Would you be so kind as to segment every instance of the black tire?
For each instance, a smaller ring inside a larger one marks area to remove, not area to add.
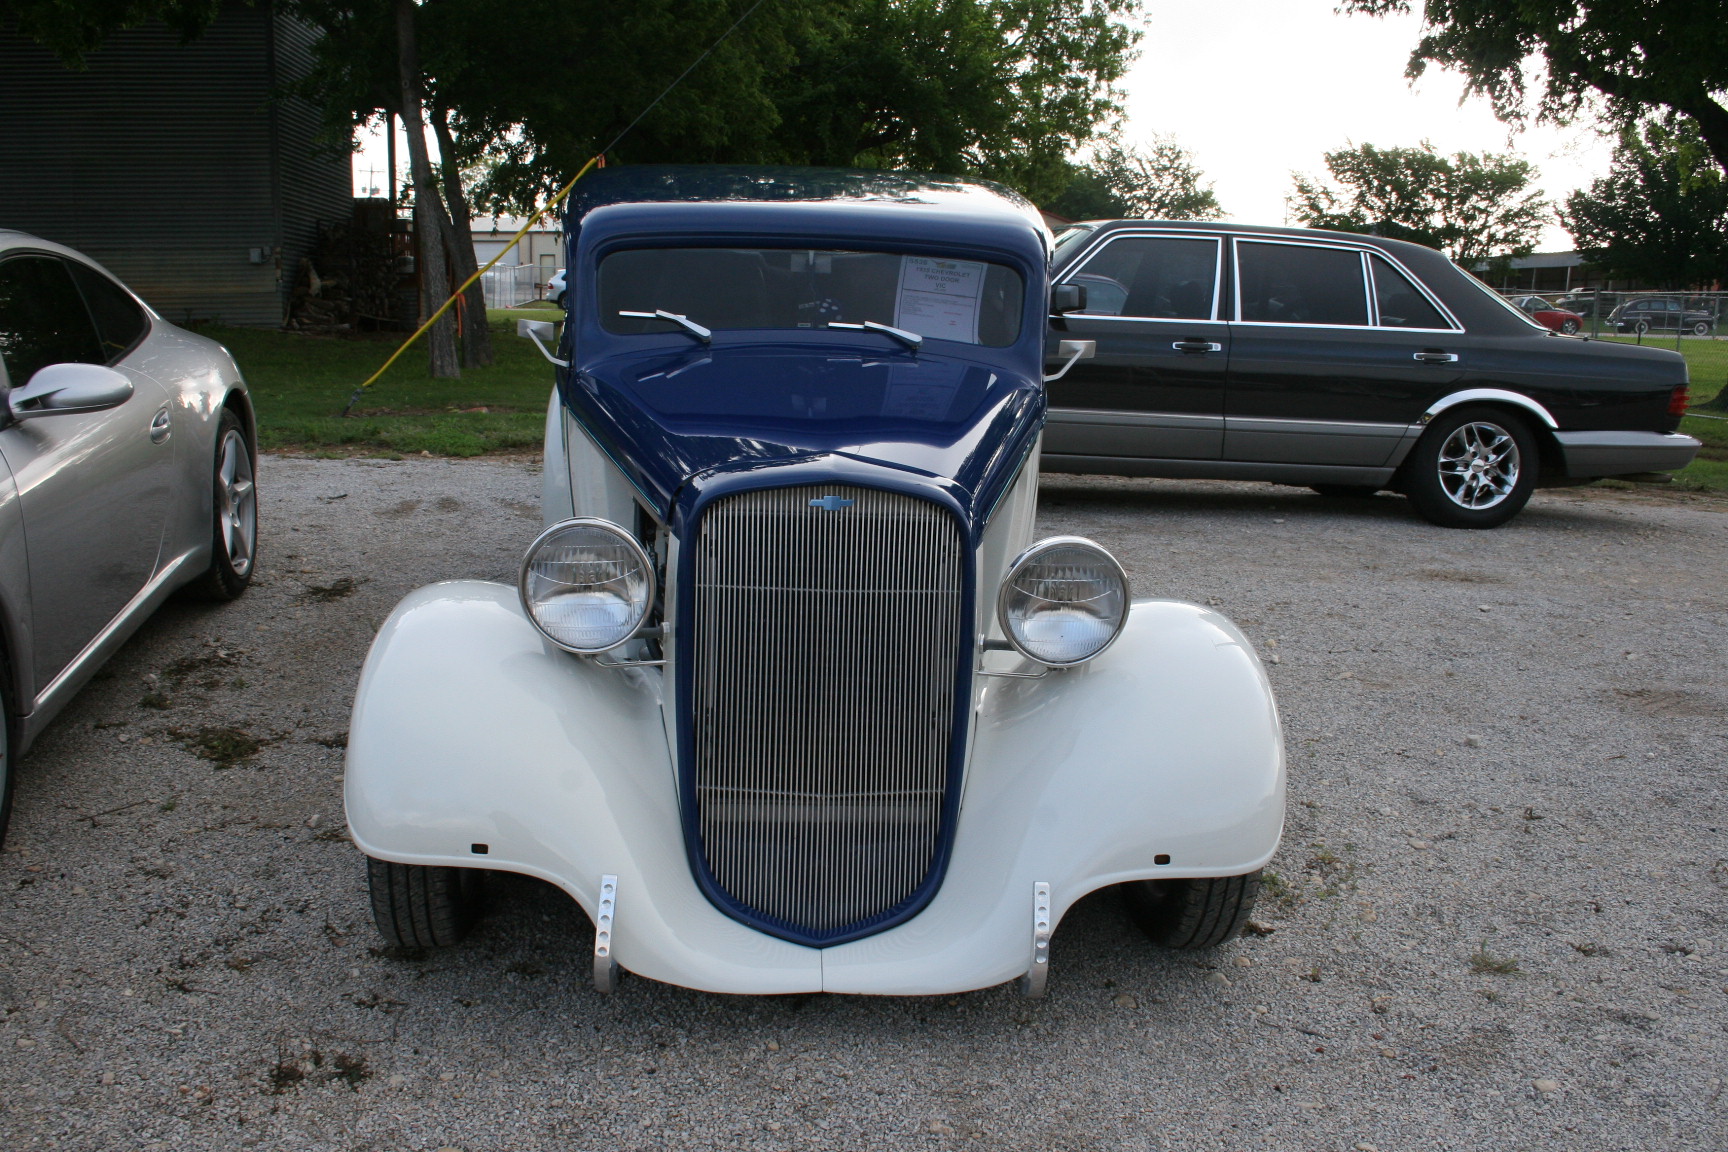
[[[1641,336],[1647,334],[1650,330],[1651,326],[1649,322],[1644,320],[1639,320],[1633,324],[1632,331],[1636,334]]]
[[[564,308],[566,297],[566,292],[560,292],[555,298],[553,302],[558,308]]]
[[[1399,472],[1399,486],[1421,516],[1439,526],[1462,529],[1486,529],[1501,526],[1523,509],[1534,489],[1540,464],[1536,441],[1523,420],[1501,409],[1474,407],[1451,410],[1436,417],[1411,451]],[[1511,452],[1492,465],[1485,441],[1492,441],[1496,452],[1503,446],[1497,436],[1509,437]],[[1476,473],[1474,454],[1481,447],[1484,472]],[[1471,457],[1471,463],[1462,467],[1461,446]],[[1443,478],[1442,453],[1448,457]],[[1477,447],[1468,447],[1474,436]]]
[[[1691,327],[1693,334],[1700,337],[1711,335],[1712,325],[1707,321],[1696,321]]]
[[[1310,485],[1312,490],[1322,496],[1330,498],[1365,498],[1374,496],[1380,489],[1376,486],[1368,485],[1324,484]]]
[[[1568,318],[1562,321],[1560,330],[1563,334],[1570,335],[1575,335],[1580,331],[1581,325],[1578,320]]]
[[[245,592],[256,568],[257,539],[256,456],[240,418],[233,410],[224,408],[220,418],[213,469],[212,552],[210,565],[192,586],[207,599],[231,602]]]
[[[1214,947],[1239,934],[1253,909],[1260,885],[1259,871],[1247,875],[1215,878],[1136,881],[1121,885],[1124,902],[1131,919],[1152,942],[1165,947],[1190,950]]]
[[[404,948],[446,947],[462,941],[478,918],[481,905],[481,874],[480,870],[400,864],[367,858],[371,908],[378,931],[389,945]]]

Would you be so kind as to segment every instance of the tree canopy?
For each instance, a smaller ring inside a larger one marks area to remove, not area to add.
[[[1425,141],[1418,147],[1377,148],[1369,143],[1328,153],[1323,158],[1334,182],[1331,186],[1301,174],[1295,174],[1295,216],[1310,226],[1350,232],[1372,233],[1438,248],[1467,267],[1479,261],[1525,255],[1532,250],[1550,207],[1539,193],[1528,190],[1537,172],[1529,162],[1510,156],[1458,153],[1450,157],[1440,155]]]
[[[1424,31],[1411,56],[1407,73],[1415,79],[1431,61],[1464,74],[1472,91],[1489,97],[1501,118],[1514,122],[1531,113],[1560,122],[1570,118],[1595,97],[1621,126],[1630,126],[1653,111],[1687,116],[1698,124],[1700,136],[1721,166],[1728,169],[1728,0],[1422,0]],[[1374,15],[1412,10],[1412,0],[1344,0],[1343,9]]]
[[[1095,153],[1092,160],[1074,165],[1067,187],[1044,207],[1069,219],[1140,218],[1175,220],[1206,220],[1219,218],[1223,213],[1210,185],[1188,151],[1170,137],[1154,136],[1142,147],[1125,147],[1114,141]]]
[[[1610,274],[1680,289],[1728,280],[1728,181],[1712,160],[1694,127],[1652,123],[1623,132],[1609,173],[1568,197],[1562,217],[1584,260]]]
[[[196,37],[218,16],[223,0],[0,0],[0,26],[12,22],[20,33],[57,53],[69,67],[81,67],[85,55],[98,47],[113,32],[151,22],[163,22],[189,42]]]

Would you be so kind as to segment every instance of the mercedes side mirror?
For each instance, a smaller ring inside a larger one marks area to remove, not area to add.
[[[1087,294],[1085,286],[1076,284],[1057,284],[1051,289],[1051,313],[1056,315],[1085,310],[1087,301]]]
[[[61,363],[47,366],[36,372],[25,385],[10,392],[6,400],[12,419],[23,421],[54,415],[85,413],[112,409],[126,402],[133,394],[133,385],[125,375],[104,365],[79,363]]]

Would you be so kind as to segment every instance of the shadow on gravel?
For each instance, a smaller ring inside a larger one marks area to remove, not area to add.
[[[1214,1015],[1229,992],[1211,973],[1228,969],[1236,955],[1267,951],[1253,938],[1234,940],[1211,953],[1177,953],[1158,949],[1143,939],[1124,914],[1115,891],[1094,892],[1067,912],[1055,937],[1049,995],[1042,1002],[1022,999],[1013,983],[963,994],[928,997],[891,997],[802,994],[758,997],[711,994],[660,983],[627,973],[610,997],[595,992],[589,982],[594,930],[579,906],[553,885],[528,877],[492,872],[487,879],[487,914],[466,943],[453,949],[392,954],[378,946],[373,954],[419,982],[433,980],[460,1005],[496,1005],[484,1029],[496,1042],[571,1029],[574,1025],[628,1019],[633,1032],[651,1037],[672,1028],[691,1041],[733,1047],[759,1030],[763,1039],[809,1047],[844,1035],[847,1045],[904,1045],[910,1028],[937,1026],[984,1038],[1009,1039],[1031,1024],[1063,1022],[1104,1013],[1137,1013],[1149,1027],[1193,1009]],[[518,986],[500,1012],[500,982]]]
[[[1388,491],[1365,497],[1326,497],[1302,487],[1237,481],[1171,480],[1131,477],[1046,474],[1040,477],[1040,512],[1117,509],[1148,512],[1201,513],[1240,517],[1269,512],[1282,516],[1329,515],[1372,523],[1401,523],[1438,532],[1453,531],[1429,525],[1418,516],[1404,497]],[[1625,509],[1649,502],[1629,500],[1615,489],[1539,489],[1533,502],[1499,532],[1522,527],[1623,527]],[[1552,494],[1571,493],[1556,500]]]

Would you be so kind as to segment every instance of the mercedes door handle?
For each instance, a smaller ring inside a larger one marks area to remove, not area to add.
[[[159,444],[164,442],[169,438],[171,431],[171,417],[169,408],[165,407],[157,412],[150,423],[149,437],[152,442]]]
[[[1186,354],[1202,354],[1222,351],[1222,344],[1200,340],[1180,340],[1172,343],[1172,349]]]
[[[1437,350],[1426,350],[1413,353],[1413,359],[1419,362],[1447,364],[1459,362],[1460,355]]]

